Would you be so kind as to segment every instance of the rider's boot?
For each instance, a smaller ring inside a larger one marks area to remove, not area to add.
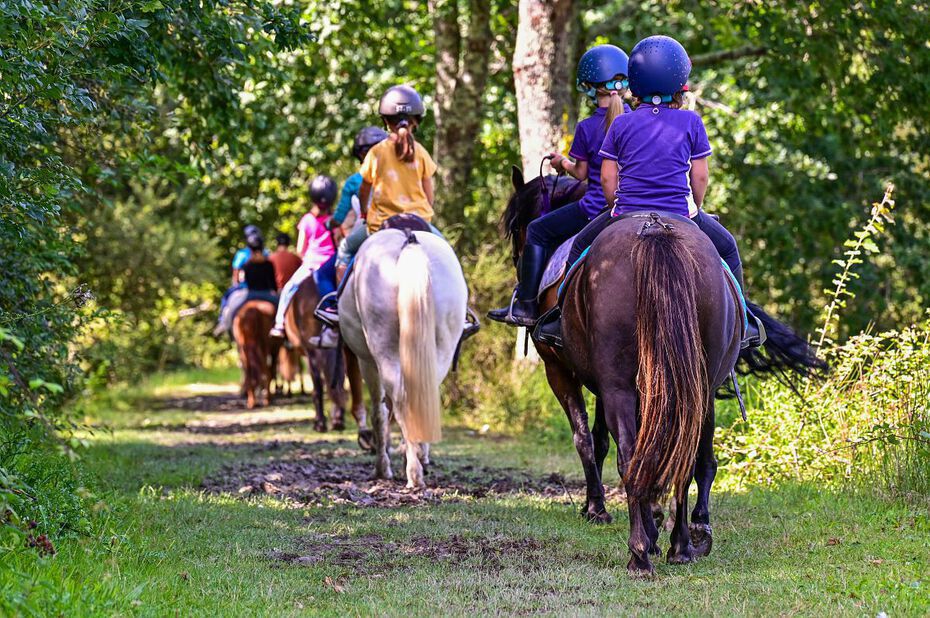
[[[509,307],[489,311],[487,315],[489,319],[513,325],[524,326],[533,326],[538,318],[538,305],[537,298],[538,290],[545,266],[547,252],[545,247],[533,244],[527,244],[521,256],[518,283]]]
[[[310,345],[322,349],[330,349],[334,348],[338,345],[339,337],[339,333],[337,329],[329,326],[324,326],[319,336],[310,337],[309,341]]]
[[[331,292],[323,297],[319,302],[314,312],[315,317],[325,324],[332,327],[338,327],[339,322],[338,307],[338,292]]]

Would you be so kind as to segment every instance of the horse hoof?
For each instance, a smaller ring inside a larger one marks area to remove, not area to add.
[[[345,423],[342,421],[334,421],[333,424],[332,429],[335,431],[341,431],[345,430]]]
[[[674,547],[670,548],[667,557],[667,563],[675,565],[688,564],[694,562],[696,559],[693,546],[690,546],[684,550],[678,550],[676,551]]]
[[[604,509],[602,508],[598,510],[592,509],[587,509],[582,512],[582,515],[587,522],[595,524],[595,525],[608,524],[612,523],[612,516]]]
[[[359,431],[357,440],[360,448],[364,451],[371,453],[375,453],[374,438],[374,433],[370,430],[366,429]]]
[[[713,540],[711,526],[708,524],[700,524],[692,523],[689,527],[690,535],[694,549],[694,554],[699,557],[707,556],[711,552]]]
[[[325,421],[318,421],[314,423],[314,430],[319,433],[327,433],[327,425]]]
[[[643,562],[638,560],[632,556],[627,566],[629,576],[634,579],[651,579],[655,578],[655,570],[652,564],[647,561]]]

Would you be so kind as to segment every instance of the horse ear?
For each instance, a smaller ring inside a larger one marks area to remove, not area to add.
[[[521,169],[515,165],[513,165],[511,179],[514,190],[518,191],[523,188],[525,183],[523,174]]]

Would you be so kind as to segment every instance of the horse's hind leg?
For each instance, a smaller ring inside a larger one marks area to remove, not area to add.
[[[676,495],[676,510],[674,526],[671,535],[671,544],[667,556],[667,561],[671,564],[686,564],[692,562],[696,559],[695,550],[691,542],[690,532],[687,520],[688,491],[686,487],[681,495]]]
[[[321,374],[319,357],[314,350],[307,353],[308,366],[310,371],[313,390],[313,401],[315,412],[314,429],[318,432],[327,432],[327,425],[324,408],[324,401],[325,392],[324,382]]]
[[[585,407],[581,386],[577,379],[555,360],[547,359],[545,366],[548,381],[553,392],[566,412],[573,434],[574,443],[582,463],[586,484],[586,502],[581,514],[590,521],[597,523],[608,523],[613,520],[606,509],[604,492],[598,464],[595,455],[595,444],[588,426],[588,417]]]
[[[698,447],[695,469],[695,479],[698,488],[696,504],[691,514],[691,521],[690,532],[695,551],[697,557],[709,555],[712,547],[712,530],[710,525],[709,508],[709,500],[711,489],[717,470],[717,463],[713,451],[713,440],[715,428],[715,412],[713,398],[709,403]]]
[[[334,406],[332,417],[332,428],[336,431],[345,430],[345,418],[346,396],[344,385],[344,367],[340,349],[335,349],[321,354],[324,358],[326,367],[325,376],[330,395],[330,399]]]
[[[658,534],[657,529],[650,538],[654,525],[649,527],[652,521],[651,502],[637,497],[628,478],[628,467],[633,455],[637,431],[637,392],[620,388],[610,389],[604,388],[602,392],[606,424],[617,444],[618,450],[617,461],[618,471],[625,484],[630,522],[630,536],[627,543],[632,556],[627,566],[628,572],[635,577],[651,577],[655,571],[649,557],[653,550]]]
[[[364,375],[369,391],[372,407],[373,438],[375,457],[375,477],[381,479],[393,479],[393,474],[390,459],[388,455],[388,449],[390,445],[390,426],[388,420],[388,412],[384,402],[384,393],[376,366],[370,361],[360,360],[361,371]]]
[[[602,398],[596,398],[595,403],[595,418],[591,432],[594,446],[594,452],[598,475],[603,486],[603,464],[609,452],[610,444],[610,438],[604,415],[604,407]]]
[[[346,345],[344,351],[346,366],[346,371],[349,381],[351,396],[351,409],[358,426],[358,444],[364,450],[373,451],[374,436],[367,423],[367,413],[364,402],[361,373],[358,359]]]

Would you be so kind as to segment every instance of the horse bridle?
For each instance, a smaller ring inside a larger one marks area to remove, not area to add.
[[[556,196],[556,193],[560,180],[565,174],[563,170],[558,171],[553,181],[552,194],[550,198],[550,192],[547,186],[546,178],[543,174],[543,170],[545,162],[553,159],[555,155],[548,155],[541,158],[539,169],[539,176],[541,180],[542,186],[541,190],[542,194],[543,206],[540,212],[540,216],[548,214],[551,210],[552,202]],[[561,195],[572,194],[577,188],[583,180],[577,179],[567,191]]]

